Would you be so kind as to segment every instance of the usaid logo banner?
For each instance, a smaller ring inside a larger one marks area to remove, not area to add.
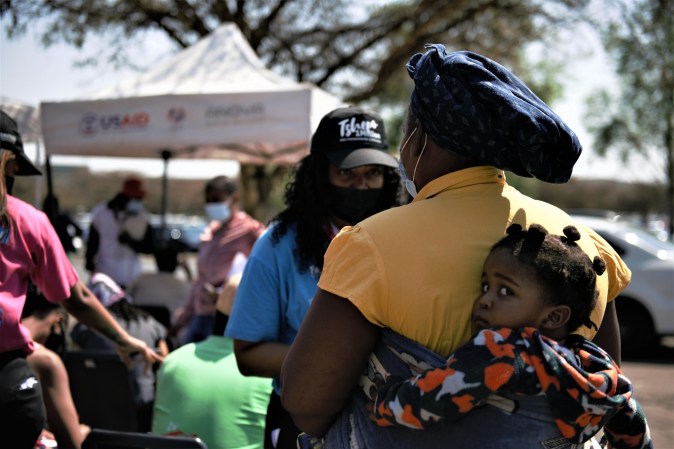
[[[88,113],[83,115],[80,120],[79,127],[79,132],[84,136],[90,137],[102,133],[116,133],[143,130],[147,128],[150,122],[150,115],[145,112],[137,112],[139,113],[113,114],[106,114]]]
[[[378,124],[376,120],[365,120],[357,121],[355,116],[338,122],[340,137],[341,141],[366,139],[381,142],[382,138],[381,134],[377,132]]]

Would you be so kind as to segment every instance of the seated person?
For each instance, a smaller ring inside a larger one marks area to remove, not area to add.
[[[562,237],[550,235],[540,225],[532,225],[528,231],[523,231],[520,225],[510,225],[506,236],[493,247],[485,262],[482,277],[482,293],[474,303],[472,317],[473,338],[450,356],[444,368],[430,369],[409,380],[390,378],[377,392],[373,418],[378,424],[422,428],[442,420],[457,420],[498,394],[513,398],[511,411],[515,409],[516,395],[545,395],[562,435],[576,445],[590,440],[603,426],[610,448],[653,448],[644,413],[634,398],[632,385],[607,353],[584,337],[570,333],[589,321],[596,299],[595,277],[604,273],[606,263],[597,256],[592,262],[576,244],[580,234],[574,226],[567,226]]]
[[[35,351],[28,356],[27,360],[31,368],[36,374],[41,384],[49,431],[48,435],[57,442],[59,448],[74,448],[79,449],[84,439],[90,430],[88,426],[81,424],[71,394],[68,375],[64,363],[58,354],[48,347],[54,340],[61,340],[55,345],[60,347],[65,338],[63,324],[67,315],[60,304],[48,302],[35,288],[30,288],[22,314],[21,323],[29,332],[35,344]]]
[[[154,348],[162,356],[167,355],[169,351],[167,341],[167,329],[147,312],[133,304],[130,296],[108,276],[102,273],[95,273],[92,277],[88,286],[92,292],[102,303],[124,330],[133,336],[143,341],[150,347]],[[135,360],[132,369],[137,389],[136,401],[138,405],[139,417],[139,432],[149,431],[151,424],[151,415],[155,389],[155,372],[151,369],[147,369],[141,359]],[[71,332],[72,341],[80,348],[90,350],[103,350],[114,351],[113,346],[96,332],[78,322]]]
[[[154,407],[152,432],[159,434],[186,435],[197,436],[205,442],[209,449],[229,449],[233,448],[262,449],[263,445],[266,412],[272,387],[270,378],[245,377],[239,372],[233,349],[233,339],[223,336],[240,276],[239,274],[230,277],[216,303],[216,317],[212,335],[205,340],[184,345],[169,354],[158,371],[156,399]]]

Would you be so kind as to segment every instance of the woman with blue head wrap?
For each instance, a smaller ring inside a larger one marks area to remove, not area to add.
[[[598,299],[590,320],[600,324],[599,331],[583,326],[576,332],[595,341],[619,361],[619,336],[613,300],[628,284],[631,273],[611,247],[594,232],[579,225],[557,207],[525,196],[507,184],[505,170],[557,184],[568,181],[582,148],[576,136],[560,118],[510,71],[490,59],[468,51],[449,52],[438,43],[410,59],[406,69],[415,83],[400,149],[401,175],[413,199],[410,204],[379,213],[353,227],[343,229],[328,247],[317,293],[282,369],[283,402],[299,427],[327,448],[444,447],[489,447],[497,444],[502,448],[543,447],[567,447],[544,398],[493,397],[456,425],[442,424],[417,432],[399,428],[379,428],[368,417],[368,406],[379,383],[389,374],[407,378],[430,366],[435,366],[471,337],[470,324],[472,305],[480,292],[482,266],[491,246],[503,237],[510,224],[517,223],[525,229],[535,222],[560,236],[565,226],[573,225],[582,230],[578,244],[591,259],[599,255],[607,263],[607,271],[597,278]]]
[[[441,147],[484,164],[510,171],[520,176],[535,177],[546,182],[563,183],[570,179],[573,166],[581,154],[582,148],[576,136],[558,116],[525,85],[504,67],[490,59],[469,51],[447,53],[443,44],[433,44],[427,53],[413,56],[407,65],[408,74],[416,83],[411,97],[410,112],[417,117],[432,140]]]

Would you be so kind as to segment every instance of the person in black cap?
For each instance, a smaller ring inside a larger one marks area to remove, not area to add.
[[[35,350],[29,332],[20,322],[30,281],[36,285],[47,300],[62,304],[70,314],[115,342],[117,352],[127,363],[131,364],[131,354],[138,353],[148,364],[161,361],[161,357],[156,354],[143,342],[131,336],[121,328],[90,291],[78,278],[77,272],[68,259],[55,231],[44,213],[8,193],[8,181],[18,174],[40,174],[25,156],[16,122],[0,110],[0,170],[5,174],[0,183],[0,432],[3,447],[22,449],[33,448],[44,425],[45,415],[40,385],[25,358]]]
[[[552,447],[562,436],[550,418],[549,411],[539,397],[494,402],[505,410],[526,409],[530,414],[507,414],[495,406],[483,407],[457,425],[440,425],[429,433],[380,428],[368,420],[366,408],[378,383],[389,374],[408,378],[419,367],[435,366],[471,337],[470,320],[473,300],[480,293],[482,264],[493,244],[502,238],[512,222],[527,228],[535,222],[559,236],[565,226],[573,225],[582,230],[578,244],[591,259],[598,255],[607,262],[608,270],[597,278],[598,300],[591,321],[600,325],[599,331],[582,325],[577,332],[595,340],[619,361],[618,323],[612,301],[629,283],[630,271],[615,252],[597,233],[577,224],[558,207],[529,198],[507,184],[505,170],[553,183],[567,182],[582,149],[577,138],[564,122],[510,71],[492,60],[469,51],[447,52],[442,44],[432,44],[425,53],[413,56],[406,67],[414,85],[400,149],[401,177],[413,201],[407,205],[386,211],[338,235],[328,248],[317,294],[285,361],[281,378],[283,386],[282,402],[300,428],[312,437],[326,437],[326,447],[344,447],[340,442],[357,441],[370,449],[389,447],[445,447],[450,440],[462,447]],[[367,365],[369,376],[360,376]],[[483,432],[488,421],[490,432]],[[353,393],[358,384],[364,388]]]
[[[257,241],[247,262],[225,335],[234,339],[237,362],[243,374],[274,378],[274,391],[271,396],[266,426],[265,448],[295,448],[298,430],[280,404],[280,386],[278,380],[284,358],[317,288],[316,283],[323,267],[323,255],[331,240],[343,226],[353,225],[374,214],[399,204],[399,177],[396,170],[397,162],[389,153],[383,120],[376,114],[354,106],[334,110],[323,117],[312,138],[310,154],[301,160],[285,192],[285,208],[272,221],[271,227]]]

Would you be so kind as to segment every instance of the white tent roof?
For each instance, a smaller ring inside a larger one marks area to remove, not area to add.
[[[24,143],[31,142],[37,142],[40,137],[40,128],[38,108],[20,101],[2,96],[0,99],[0,108],[17,122],[18,129]]]
[[[311,134],[324,114],[341,105],[341,100],[314,86],[286,79],[265,68],[234,24],[224,24],[210,35],[158,66],[137,77],[96,92],[85,99],[67,102],[48,102],[41,105],[42,129],[46,149],[49,154],[132,157],[157,157],[162,150],[170,150],[173,157],[216,158],[236,159],[247,163],[293,163],[307,153]]]
[[[294,89],[299,86],[292,80],[284,78],[267,69],[254,52],[236,25],[227,23],[215,30],[212,34],[186,49],[159,66],[150,70],[134,79],[125,80],[113,86],[95,92],[87,99],[100,99],[175,94],[217,94],[225,92],[231,93],[238,92],[276,91],[280,88]]]

